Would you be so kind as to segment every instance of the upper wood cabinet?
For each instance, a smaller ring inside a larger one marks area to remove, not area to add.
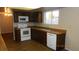
[[[26,10],[17,10],[13,9],[14,21],[14,22],[18,22],[18,16],[28,16],[30,20],[30,16],[31,12]]]
[[[41,23],[42,21],[42,12],[32,12],[30,16],[30,22],[34,22]]]
[[[29,22],[34,22],[41,23],[42,21],[42,11],[35,11],[29,10],[31,11],[23,10],[17,10],[13,9],[14,21],[14,22],[18,22],[18,16],[28,16],[29,18]]]

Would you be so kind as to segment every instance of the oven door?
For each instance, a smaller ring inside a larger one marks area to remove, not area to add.
[[[30,30],[32,29],[28,28],[24,28],[20,30],[21,32],[21,37],[25,37],[31,35],[31,31]]]

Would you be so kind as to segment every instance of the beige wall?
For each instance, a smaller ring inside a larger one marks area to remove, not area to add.
[[[79,24],[79,8],[74,7],[72,8],[64,8],[60,10],[60,21],[59,26],[65,28],[67,30],[66,41],[66,48],[70,49],[71,50],[79,50],[79,45],[78,47],[79,41],[79,26],[78,28]]]
[[[67,30],[66,37],[66,41],[65,48],[71,50],[76,50],[77,51],[78,50],[79,52],[79,44],[78,46],[79,42],[79,8],[73,7],[71,8],[62,8],[60,9],[60,13],[59,24],[57,25],[48,25],[40,24],[37,26],[41,26],[41,25],[45,27],[59,28],[66,29]]]
[[[1,32],[4,33],[12,33],[13,31],[13,20],[12,16],[5,16],[4,14],[0,14],[0,24]]]

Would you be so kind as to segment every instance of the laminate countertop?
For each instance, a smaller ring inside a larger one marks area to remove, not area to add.
[[[0,51],[7,51],[7,48],[5,43],[3,39],[1,33],[0,36]]]
[[[66,30],[62,29],[50,28],[42,27],[36,26],[30,27],[33,29],[39,30],[51,33],[59,35],[62,34],[66,33]]]

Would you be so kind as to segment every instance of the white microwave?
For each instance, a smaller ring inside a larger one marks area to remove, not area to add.
[[[19,23],[20,22],[28,22],[29,21],[29,17],[27,16],[18,16]]]

